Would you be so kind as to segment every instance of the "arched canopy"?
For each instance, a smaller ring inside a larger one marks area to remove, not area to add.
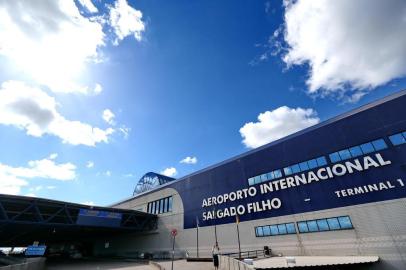
[[[150,172],[146,174],[138,181],[133,194],[134,195],[156,188],[160,186],[176,179],[170,177],[159,174],[152,172]]]

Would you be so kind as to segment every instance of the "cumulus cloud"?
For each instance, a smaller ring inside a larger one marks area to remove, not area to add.
[[[173,177],[177,175],[177,171],[176,168],[172,167],[168,167],[170,168],[167,168],[160,172],[160,174],[170,177]]]
[[[197,163],[197,159],[196,157],[192,157],[188,156],[186,157],[180,161],[180,163],[189,164],[195,164]]]
[[[304,109],[299,107],[295,109],[283,106],[271,111],[267,111],[258,115],[258,122],[251,122],[247,123],[239,130],[243,140],[242,142],[249,148],[255,148],[288,135],[300,130],[316,124],[320,122],[316,112],[312,109]]]
[[[76,145],[96,146],[94,145],[101,142],[108,143],[110,135],[114,133],[114,129],[108,128],[104,130],[79,121],[72,121],[67,119],[60,114],[57,109],[57,104],[54,98],[50,96],[45,92],[38,88],[28,86],[22,82],[12,81],[2,83],[0,90],[0,124],[11,125],[19,128],[25,130],[28,135],[38,137],[47,134],[59,137],[65,143]]]
[[[102,117],[105,122],[111,125],[113,125],[116,123],[114,122],[115,114],[109,109],[105,109],[102,114]]]
[[[139,41],[142,39],[142,34],[145,30],[145,25],[142,19],[142,12],[131,7],[126,0],[117,0],[114,5],[110,7],[110,13],[109,20],[110,24],[114,30],[116,37],[113,44],[118,45],[119,41],[123,40],[126,37],[132,35]]]
[[[97,13],[98,11],[97,7],[93,4],[91,0],[79,0],[79,3],[84,7],[85,7],[88,12],[93,13]]]
[[[141,40],[141,34],[145,29],[141,12],[129,6],[126,0],[118,0],[105,10],[105,14],[91,15],[98,12],[91,0],[49,0],[35,1],[15,0],[11,1],[0,0],[0,55],[9,60],[11,68],[21,76],[25,76],[39,84],[48,86],[52,91],[68,93],[99,94],[103,88],[97,83],[94,88],[80,84],[88,63],[99,63],[103,61],[101,49],[111,42],[116,45],[128,35],[134,35],[137,40]],[[81,11],[84,7],[90,14],[84,15]],[[112,31],[114,37],[110,38]]]
[[[284,0],[285,11],[284,38],[287,45],[287,51],[283,58],[288,66],[308,64],[310,70],[307,82],[309,93],[325,95],[333,94],[341,96],[348,92],[351,101],[356,101],[367,92],[376,87],[387,83],[392,80],[406,75],[406,1],[402,0],[360,0],[356,1],[346,0],[335,1],[321,0],[308,1],[302,0]]]
[[[55,155],[43,159],[29,161],[26,167],[15,167],[0,163],[0,187],[1,193],[10,194],[20,194],[22,187],[28,186],[28,179],[40,178],[45,179],[52,179],[66,181],[75,179],[76,175],[76,166],[70,162],[58,164],[55,161],[56,157]],[[29,190],[31,191],[38,191],[43,189],[43,186],[37,186]],[[53,189],[53,186],[47,186],[47,189]]]

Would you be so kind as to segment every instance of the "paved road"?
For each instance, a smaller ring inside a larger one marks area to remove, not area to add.
[[[90,260],[72,260],[47,262],[46,270],[72,270],[70,269],[79,270],[108,270],[106,269],[113,270],[156,270],[156,268],[152,266],[129,261],[107,260],[101,260],[94,259]]]

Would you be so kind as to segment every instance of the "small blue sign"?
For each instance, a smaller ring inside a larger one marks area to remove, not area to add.
[[[44,255],[46,250],[46,246],[44,245],[40,245],[42,246],[28,246],[25,252],[25,256],[42,256]]]

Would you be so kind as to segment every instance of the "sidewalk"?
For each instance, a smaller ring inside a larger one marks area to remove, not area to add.
[[[213,264],[212,262],[188,262],[185,260],[175,260],[174,263],[174,270],[192,270],[190,269],[197,270],[210,270],[214,269]],[[171,270],[171,261],[158,261],[156,262],[165,268],[165,270]]]

